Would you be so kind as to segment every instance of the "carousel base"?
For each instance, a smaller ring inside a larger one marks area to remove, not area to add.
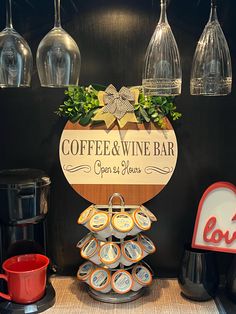
[[[88,287],[88,292],[91,297],[96,300],[99,301],[107,303],[117,304],[120,303],[124,303],[133,301],[139,298],[143,295],[146,290],[146,288],[143,288],[137,291],[131,291],[127,293],[123,294],[118,294],[113,291],[108,293],[102,293],[93,289],[90,287]]]

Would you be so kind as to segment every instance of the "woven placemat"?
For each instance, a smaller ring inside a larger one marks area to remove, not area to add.
[[[184,313],[189,314],[218,314],[219,312],[214,301],[213,300],[205,302],[195,302],[187,300],[181,297],[177,280],[173,279],[164,280],[159,279],[154,281],[150,289],[146,292],[144,296],[132,302],[123,304],[109,304],[96,301],[91,298],[87,293],[85,285],[78,282],[77,278],[69,277],[56,277],[52,279],[52,283],[56,291],[56,303],[53,308],[49,309],[44,313],[53,314],[123,314],[172,314],[180,314]]]

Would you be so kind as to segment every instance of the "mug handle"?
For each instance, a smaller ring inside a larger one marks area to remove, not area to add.
[[[12,299],[10,295],[0,292],[0,297],[1,297],[9,301],[13,300]],[[6,275],[2,274],[0,274],[0,279],[3,279],[8,282],[8,279]]]

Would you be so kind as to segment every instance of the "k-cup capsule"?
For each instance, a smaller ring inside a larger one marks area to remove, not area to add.
[[[89,224],[89,228],[92,232],[97,233],[99,237],[104,239],[112,235],[112,229],[110,223],[110,217],[108,213],[104,212],[97,212],[97,213],[93,215],[90,219]]]
[[[124,213],[119,213],[115,214],[112,218],[113,234],[116,237],[120,239],[122,239],[126,237],[128,233],[129,232],[133,229],[134,225],[134,222],[131,216],[127,213],[123,212]]]
[[[125,270],[120,269],[113,274],[111,281],[112,288],[115,292],[120,294],[124,294],[128,292],[132,289],[133,284],[133,280],[131,274]]]
[[[96,210],[92,204],[91,206],[90,206],[81,213],[79,217],[77,222],[79,223],[77,224],[81,224],[86,227],[89,228],[89,222],[91,217],[95,214]]]
[[[135,235],[143,231],[146,231],[150,229],[151,225],[151,221],[148,215],[139,208],[132,213],[132,216],[134,220],[134,227],[129,233],[129,235]]]
[[[77,274],[77,278],[81,281],[85,282],[89,284],[89,279],[93,270],[94,270],[94,264],[92,262],[88,261],[84,263],[79,267]]]
[[[133,291],[137,291],[141,289],[143,287],[145,287],[151,284],[152,282],[152,277],[151,273],[148,269],[148,268],[142,265],[135,265],[132,271],[133,282],[134,282],[132,289]]]
[[[143,257],[143,252],[141,246],[136,242],[132,240],[130,240],[121,245],[121,252],[122,254],[120,259],[120,263],[124,264],[126,266],[130,266],[131,264],[139,262]]]
[[[153,254],[156,250],[156,248],[154,244],[147,236],[140,234],[138,236],[138,242],[140,245],[143,251],[143,258],[145,257],[149,254]]]
[[[147,208],[145,206],[141,205],[140,208],[143,212],[144,212],[149,216],[150,220],[154,222],[158,220],[157,219],[155,215]]]
[[[81,256],[86,259],[88,259],[92,262],[98,265],[101,264],[98,254],[99,249],[99,245],[97,239],[94,238],[88,242],[82,247],[81,252]]]
[[[81,248],[93,238],[93,234],[91,233],[89,233],[83,237],[77,244],[76,247],[81,249]]]
[[[99,291],[103,293],[108,293],[111,289],[111,276],[110,272],[106,269],[102,268],[96,268],[92,273],[90,277],[89,284],[94,290]]]
[[[101,263],[105,264],[106,265],[110,268],[114,268],[118,266],[121,254],[120,247],[115,243],[111,242],[107,242],[101,246],[99,254]]]

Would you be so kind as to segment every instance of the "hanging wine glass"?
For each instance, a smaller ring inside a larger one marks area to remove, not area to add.
[[[145,60],[142,83],[144,90],[145,95],[159,95],[166,96],[173,95],[171,96],[177,95],[181,93],[182,75],[179,52],[175,39],[170,26],[167,19],[166,8],[167,4],[167,0],[160,0],[161,8],[161,12],[159,21],[147,49],[146,53]]]
[[[190,86],[190,93],[193,95],[219,96],[228,94],[231,92],[232,82],[232,76],[231,59],[228,45],[222,30],[218,21],[217,15],[216,0],[211,0],[211,6],[210,17],[200,38],[197,45],[193,61],[192,68]]]
[[[12,20],[12,13],[11,0],[6,0],[6,26],[0,33],[0,87],[29,87],[31,81],[32,63],[33,63],[31,50],[27,43],[21,35],[17,33],[13,27]]]
[[[78,47],[76,43],[70,35],[61,27],[60,12],[60,0],[54,0],[55,14],[55,21],[53,29],[46,35],[40,43],[37,52],[37,67],[40,80],[41,86],[46,87],[63,87],[71,85],[77,85],[79,77],[81,61],[80,52]]]

